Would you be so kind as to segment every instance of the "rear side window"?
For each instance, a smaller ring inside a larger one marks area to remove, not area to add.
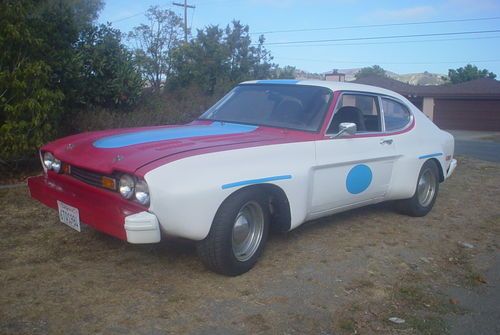
[[[340,123],[347,122],[356,124],[358,133],[367,132],[377,132],[381,131],[380,113],[379,111],[378,100],[376,96],[364,94],[347,93],[342,95],[337,105],[337,107],[327,132],[328,133],[334,134],[338,132]]]
[[[403,128],[410,123],[411,119],[411,114],[407,107],[402,104],[391,99],[382,98],[382,105],[384,116],[385,127],[386,131],[391,131],[398,130]]]

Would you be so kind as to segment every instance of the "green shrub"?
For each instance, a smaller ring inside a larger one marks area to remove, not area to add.
[[[133,61],[131,54],[121,42],[121,33],[107,25],[94,26],[93,22],[102,6],[102,0],[75,0],[71,1],[41,0],[5,0],[0,3],[0,163],[10,165],[36,157],[36,149],[44,143],[65,133],[65,123],[60,120],[68,120],[72,110],[97,106],[111,108],[130,108],[139,100],[143,89],[143,81]]]
[[[63,96],[60,91],[47,89],[44,84],[47,80],[49,71],[43,62],[33,62],[25,65],[10,73],[0,73],[0,89],[10,93],[9,96],[0,98],[0,105],[3,113],[2,117],[3,122],[0,128],[0,156],[4,160],[18,160],[33,153],[33,149],[39,146],[56,133],[53,126],[56,122],[61,110],[60,106]]]
[[[161,95],[150,94],[143,97],[143,101],[133,109],[128,111],[113,109],[96,108],[88,110],[82,110],[74,112],[65,123],[68,126],[67,133],[76,133],[86,131],[90,131],[107,129],[172,124],[180,124],[189,122],[195,119],[218,99],[216,96],[209,96],[202,93],[199,88],[191,87],[192,88],[179,90],[172,92],[167,92]]]

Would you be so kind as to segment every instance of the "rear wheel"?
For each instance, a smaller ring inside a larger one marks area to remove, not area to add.
[[[430,212],[435,202],[439,188],[439,178],[438,167],[434,161],[430,160],[425,162],[421,169],[417,182],[415,193],[411,198],[399,201],[398,206],[400,211],[408,215],[418,217],[424,216]]]
[[[269,211],[266,197],[257,189],[240,190],[225,200],[217,212],[208,235],[204,240],[198,243],[197,250],[202,262],[210,269],[218,273],[231,276],[235,276],[247,272],[254,266],[263,250],[267,238],[269,226]]]

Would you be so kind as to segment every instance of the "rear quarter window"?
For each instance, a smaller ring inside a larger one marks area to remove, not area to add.
[[[407,107],[401,103],[391,99],[386,98],[382,98],[382,106],[384,115],[384,119],[385,127],[386,131],[393,131],[402,129],[406,127],[410,123],[411,119],[411,113]]]

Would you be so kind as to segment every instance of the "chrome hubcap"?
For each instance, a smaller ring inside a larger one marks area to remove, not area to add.
[[[417,190],[418,194],[418,200],[421,206],[426,207],[431,203],[435,193],[436,189],[436,178],[434,174],[433,174],[431,170],[427,169],[422,174],[418,182]]]
[[[261,207],[256,201],[250,201],[241,207],[234,222],[232,233],[232,245],[233,253],[238,261],[245,261],[251,258],[257,250],[260,244],[264,230],[264,215]]]

